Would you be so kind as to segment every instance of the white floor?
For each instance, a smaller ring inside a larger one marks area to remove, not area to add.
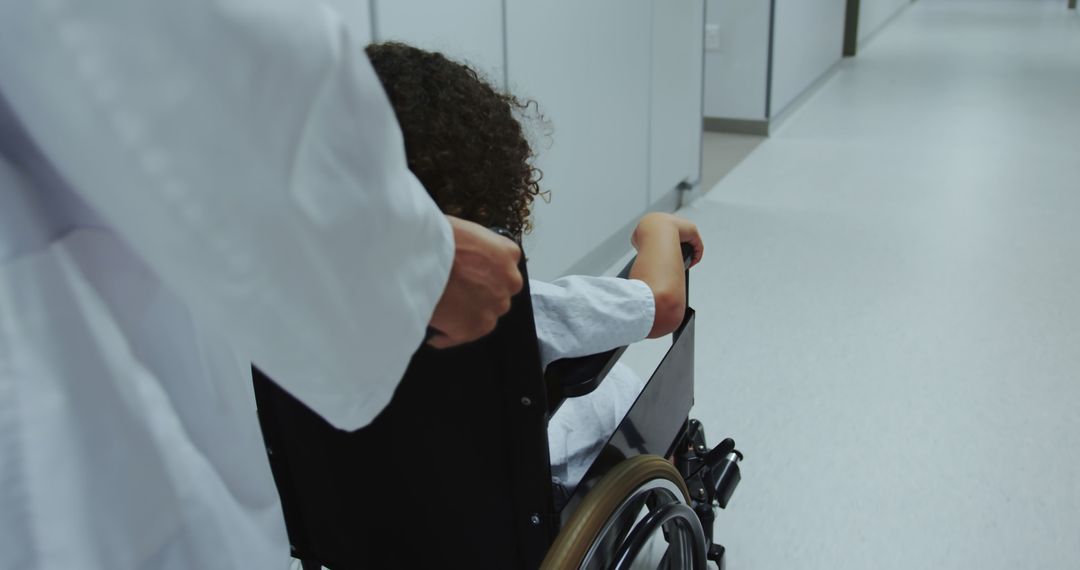
[[[707,239],[706,262],[694,272],[692,300],[699,313],[696,412],[714,438],[732,434],[746,453],[741,487],[717,526],[717,539],[728,547],[730,569],[1080,569],[1080,17],[1065,10],[1066,0],[919,0],[873,40],[779,130],[685,214],[698,221]]]

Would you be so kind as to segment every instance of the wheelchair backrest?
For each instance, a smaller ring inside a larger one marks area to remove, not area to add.
[[[390,404],[370,425],[353,433],[338,430],[253,368],[259,416],[283,506],[294,557],[323,564],[332,569],[411,567],[423,562],[473,568],[538,568],[558,525],[553,505],[546,433],[546,395],[527,283],[491,335],[465,346],[440,351],[424,346],[416,352]],[[363,381],[364,371],[358,370],[357,381]]]

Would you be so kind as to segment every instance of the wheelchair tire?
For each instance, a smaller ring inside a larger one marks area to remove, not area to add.
[[[654,486],[664,487],[674,500],[686,505],[690,505],[690,495],[682,477],[676,468],[664,458],[653,455],[641,455],[627,459],[608,472],[586,496],[556,537],[541,566],[541,570],[563,570],[582,567],[586,563],[594,544],[610,530],[609,522],[619,516],[623,507],[644,489]],[[696,532],[701,533],[700,526]]]

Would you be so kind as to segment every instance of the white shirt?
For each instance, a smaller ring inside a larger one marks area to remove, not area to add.
[[[147,2],[142,0],[43,0],[0,3],[0,569],[221,569],[286,567],[287,544],[280,508],[254,416],[248,362],[254,362],[329,421],[350,430],[366,424],[387,403],[445,285],[453,250],[448,225],[406,167],[400,130],[371,67],[333,11],[309,0]]]
[[[645,339],[652,327],[655,315],[655,302],[650,288],[643,281],[610,277],[569,276],[550,283],[531,281],[530,286],[542,363],[545,368],[554,360],[600,353]],[[553,479],[571,493],[637,398],[645,382],[624,365],[617,363],[599,387],[585,396],[567,399],[549,421],[548,430],[549,450]]]

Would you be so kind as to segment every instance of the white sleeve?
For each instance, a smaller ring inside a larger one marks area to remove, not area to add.
[[[96,0],[0,2],[0,91],[61,175],[197,314],[221,331],[270,376],[334,424],[351,430],[369,422],[389,399],[422,336],[449,272],[454,250],[449,225],[406,167],[402,136],[371,65],[333,10],[310,0]]]
[[[639,280],[610,277],[568,276],[549,283],[530,280],[531,296],[543,367],[555,360],[599,353],[645,339],[652,327],[655,314],[655,302],[651,291],[647,284]]]

